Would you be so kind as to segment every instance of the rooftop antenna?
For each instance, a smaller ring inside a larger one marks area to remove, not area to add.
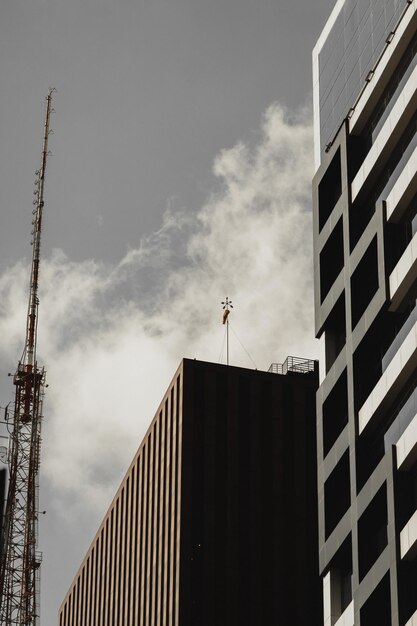
[[[40,168],[36,173],[32,230],[32,258],[25,342],[23,352],[14,375],[15,395],[13,413],[7,417],[9,436],[9,482],[4,524],[3,543],[0,554],[0,626],[39,626],[39,570],[41,563],[41,554],[37,551],[38,533],[38,505],[42,410],[45,382],[45,369],[37,365],[38,288],[45,173],[48,153],[49,124],[52,111],[52,94],[55,90],[51,89],[46,97],[46,107]]]
[[[225,301],[220,302],[223,306],[223,322],[222,320],[223,325],[226,325],[226,362],[229,366],[229,320],[228,318],[230,313],[230,309],[234,308],[233,307],[232,302],[226,295]]]

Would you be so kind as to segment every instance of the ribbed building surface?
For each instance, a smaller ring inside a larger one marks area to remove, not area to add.
[[[314,212],[316,333],[325,337],[326,376],[318,392],[318,480],[320,571],[324,583],[324,626],[416,626],[417,620],[417,314],[417,12],[416,0],[339,0],[313,52],[316,174],[314,180]]]
[[[182,367],[180,367],[169,388],[128,471],[98,531],[66,597],[59,612],[59,626],[99,626],[145,624],[178,624],[181,480],[182,420]]]
[[[317,362],[307,361],[308,368],[279,374],[255,371],[190,360],[183,360],[60,608],[58,626],[221,626],[285,624],[319,626],[322,612],[321,588],[318,576],[315,430],[315,394],[318,384]],[[294,594],[304,598],[302,602],[293,603]]]

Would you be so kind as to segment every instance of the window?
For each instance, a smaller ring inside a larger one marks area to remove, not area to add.
[[[346,369],[333,388],[323,405],[323,441],[324,455],[325,457],[348,422],[348,407],[347,382]]]
[[[327,374],[341,351],[345,345],[346,341],[346,324],[345,301],[344,291],[334,306],[332,311],[326,321],[324,329],[325,331],[325,351],[326,373]]]
[[[377,559],[383,551],[387,544],[387,495],[386,484],[384,484],[377,493],[360,518],[358,524],[359,574],[361,580],[363,579]],[[379,623],[378,621],[373,623]]]
[[[349,460],[348,450],[346,451],[337,465],[325,483],[325,530],[326,538],[328,538],[350,506],[350,483]]]
[[[383,578],[375,590],[370,596],[360,611],[360,622],[361,626],[391,626],[391,608],[390,589],[389,572]]]
[[[320,288],[321,302],[323,302],[334,282],[343,268],[344,263],[343,242],[343,226],[341,217],[338,222],[322,250],[320,254]]]
[[[378,290],[379,283],[378,278],[378,267],[377,240],[375,236],[353,274],[351,278],[351,311],[352,327],[354,328],[364,313],[372,298]]]
[[[351,536],[349,535],[340,547],[331,561],[329,568],[329,583],[323,590],[331,596],[326,598],[325,603],[330,609],[330,614],[325,616],[325,621],[330,618],[333,624],[342,615],[352,601],[352,547]]]
[[[341,165],[340,148],[339,148],[332,160],[318,187],[319,205],[318,209],[319,215],[319,230],[320,232],[329,217],[341,195],[342,190],[341,175]]]

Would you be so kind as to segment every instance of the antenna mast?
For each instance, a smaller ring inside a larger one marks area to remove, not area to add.
[[[38,306],[38,288],[45,173],[48,154],[48,139],[51,131],[49,126],[52,110],[52,94],[55,89],[51,89],[46,98],[46,108],[40,169],[36,173],[32,239],[33,248],[25,344],[22,356],[14,376],[15,395],[13,416],[8,420],[10,439],[8,460],[9,466],[9,483],[4,526],[4,540],[0,556],[0,626],[37,626],[39,622],[39,571],[42,555],[37,551],[38,533],[38,503],[42,410],[45,382],[45,369],[38,366],[36,358]]]
[[[232,300],[231,300],[226,296],[225,301],[220,302],[223,306],[223,325],[226,324],[226,364],[229,365],[229,319],[230,309],[233,308]]]

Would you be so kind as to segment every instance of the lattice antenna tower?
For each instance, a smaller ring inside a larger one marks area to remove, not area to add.
[[[24,350],[13,379],[15,387],[15,397],[13,415],[8,419],[9,435],[9,482],[5,513],[2,551],[0,555],[0,626],[37,626],[39,622],[39,581],[41,554],[37,551],[38,537],[38,505],[42,410],[45,384],[45,369],[38,366],[36,354],[38,311],[38,289],[45,177],[48,151],[53,88],[47,94],[41,162],[40,168],[36,173],[34,198],[32,241],[33,246],[28,309]]]

